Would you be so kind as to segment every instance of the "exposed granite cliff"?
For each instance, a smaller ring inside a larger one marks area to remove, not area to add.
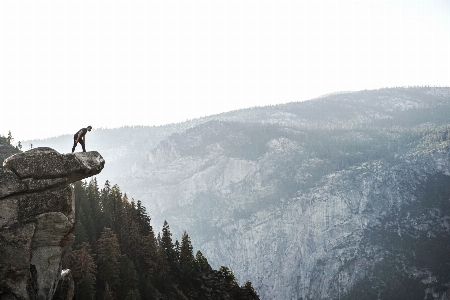
[[[450,299],[450,200],[450,138],[450,89],[394,89],[343,94],[301,103],[292,103],[254,110],[255,122],[244,119],[238,122],[210,122],[171,136],[149,151],[146,159],[136,163],[132,171],[117,182],[128,195],[140,200],[152,214],[152,224],[160,224],[167,219],[175,236],[182,230],[188,230],[196,248],[203,252],[214,269],[225,263],[238,277],[249,279],[262,299],[406,299]]]
[[[105,162],[101,155],[95,151],[83,153],[61,154],[50,148],[36,148],[25,152],[16,154],[6,159],[0,171],[0,299],[52,299],[61,276],[61,259],[64,253],[70,246],[73,240],[74,220],[74,204],[72,188],[69,184],[82,179],[98,174],[103,169]]]

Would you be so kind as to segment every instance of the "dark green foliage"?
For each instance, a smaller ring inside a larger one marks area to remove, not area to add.
[[[90,212],[91,218],[93,223],[93,227],[91,231],[92,234],[90,238],[91,243],[99,238],[102,230],[105,227],[103,221],[103,214],[101,210],[100,203],[99,199],[100,199],[98,186],[96,178],[92,179],[87,188],[87,197],[89,202]]]
[[[12,146],[9,141],[8,138],[1,135],[0,136],[0,168],[3,164],[3,161],[10,156],[17,153],[21,152],[19,148],[15,147]]]
[[[138,290],[138,284],[139,278],[134,263],[124,254],[120,259],[119,271],[120,271],[119,278],[120,276],[120,283],[117,295],[119,299],[128,299],[128,297],[140,297]],[[133,299],[135,298],[130,298]]]
[[[14,139],[12,136],[11,131],[8,131],[8,135],[6,139],[7,139],[8,144],[11,145]]]
[[[194,265],[197,272],[203,273],[203,272],[207,273],[211,271],[212,269],[207,260],[203,255],[199,249],[196,254],[195,262]]]
[[[8,144],[8,142],[7,138],[1,135],[0,136],[0,145],[4,145]]]
[[[142,204],[141,200],[138,200],[136,204],[135,213],[136,211],[136,216],[140,230],[143,235],[147,235],[153,232],[152,226],[150,224],[150,218],[147,213],[146,209]],[[134,201],[133,204],[134,206]]]
[[[86,184],[80,181],[79,181],[74,184],[74,190],[75,198],[80,200],[75,202],[75,210],[77,214],[76,217],[80,226],[76,226],[74,234],[75,236],[75,240],[73,246],[74,247],[84,242],[91,241],[94,237],[94,226],[91,217],[90,210],[91,210],[90,206],[86,192]]]
[[[82,243],[79,247],[79,249],[71,252],[69,256],[70,264],[72,268],[73,278],[76,284],[75,289],[75,299],[93,299],[95,295],[95,287],[97,270],[96,265],[92,256],[92,251],[90,245],[87,243]]]
[[[166,221],[161,232],[156,238],[148,214],[140,201],[130,203],[126,194],[122,195],[118,185],[111,186],[108,181],[100,192],[95,178],[90,183],[77,182],[73,185],[74,189],[76,210],[76,220],[74,249],[64,260],[64,267],[72,269],[75,283],[75,299],[127,299],[131,300],[156,299],[260,299],[249,282],[240,288],[232,271],[226,267],[221,267],[221,271],[214,271],[199,250],[194,258],[192,245],[188,234],[184,232],[181,238],[181,245],[177,240],[173,243],[169,225]]]
[[[134,290],[129,290],[125,298],[123,299],[128,300],[141,300],[141,297],[138,289],[132,289]],[[121,299],[123,298],[118,298]]]
[[[97,258],[98,274],[99,284],[106,287],[106,285],[110,287],[113,292],[119,284],[119,259],[121,255],[119,243],[116,235],[112,229],[105,227],[100,237],[97,242]]]
[[[257,293],[253,287],[251,282],[250,281],[246,281],[242,287],[246,292],[247,294],[247,299],[255,299],[259,298],[258,294]]]
[[[160,243],[161,252],[162,250],[167,258],[167,261],[171,270],[174,271],[178,271],[179,267],[178,255],[176,250],[175,245],[172,241],[172,237],[171,239],[172,234],[170,230],[169,224],[165,221],[164,221]]]
[[[81,221],[80,220],[77,224],[73,233],[75,235],[75,239],[73,245],[71,245],[75,248],[79,245],[83,243],[89,242],[85,227]]]
[[[186,231],[183,232],[181,244],[179,258],[180,267],[183,274],[183,275],[188,276],[194,271],[194,263],[195,259],[193,253],[193,249],[190,238],[186,232]]]
[[[234,274],[232,270],[231,271],[228,267],[222,266],[221,266],[219,270],[219,272],[221,275],[227,282],[232,283],[236,283],[237,281]]]

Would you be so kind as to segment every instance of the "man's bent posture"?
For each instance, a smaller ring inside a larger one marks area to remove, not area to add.
[[[92,126],[88,126],[87,128],[83,128],[78,131],[74,136],[74,142],[72,150],[72,154],[73,153],[78,143],[80,143],[82,146],[83,152],[86,152],[85,147],[85,136],[87,132],[92,130]]]

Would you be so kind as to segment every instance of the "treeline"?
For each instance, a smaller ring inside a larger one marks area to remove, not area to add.
[[[289,164],[304,164],[304,159],[318,159],[328,162],[322,166],[326,169],[321,174],[325,174],[350,167],[365,162],[381,159],[392,160],[396,155],[403,154],[418,145],[424,137],[429,136],[442,141],[448,140],[448,126],[442,126],[435,128],[415,128],[366,126],[362,125],[349,127],[339,126],[320,127],[308,126],[302,126],[287,128],[277,124],[245,124],[234,122],[236,123],[223,123],[228,126],[231,133],[221,143],[221,148],[227,156],[256,161],[265,155],[268,149],[267,142],[283,137],[295,142],[302,150],[291,158],[298,161],[290,161]],[[217,136],[204,141],[202,147],[207,148]],[[320,170],[320,166],[315,165],[316,172]],[[197,152],[202,153],[200,148]],[[183,154],[189,151],[185,150]]]
[[[8,134],[5,138],[4,136],[0,134],[0,145],[11,145],[12,147],[12,141],[13,143],[14,139],[12,135],[11,131],[8,131]],[[22,142],[21,144],[20,140],[15,148],[19,150],[23,149],[22,148]]]
[[[76,216],[75,241],[63,260],[63,268],[71,268],[75,286],[75,299],[124,299],[128,300],[145,299],[260,299],[249,281],[240,287],[231,269],[223,266],[218,270],[213,270],[201,252],[197,251],[195,257],[189,235],[185,231],[181,238],[181,243],[177,240],[173,242],[169,224],[165,221],[161,233],[155,234],[150,222],[150,217],[140,201],[129,200],[126,194],[122,194],[118,185],[111,186],[108,180],[100,190],[95,178],[88,182],[75,182],[74,187]]]
[[[11,131],[9,131],[7,136],[6,137],[0,134],[0,168],[1,168],[5,159],[19,152],[22,147],[20,140],[16,147],[13,146],[12,143],[14,139],[12,136]]]

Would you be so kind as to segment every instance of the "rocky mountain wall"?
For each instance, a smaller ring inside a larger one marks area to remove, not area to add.
[[[262,299],[448,299],[450,273],[448,253],[441,249],[450,249],[450,189],[444,188],[450,184],[450,142],[448,135],[450,124],[450,89],[430,89],[425,88],[370,91],[335,95],[302,103],[293,103],[246,112],[252,116],[235,122],[213,121],[170,136],[148,152],[147,158],[136,163],[131,172],[118,179],[120,187],[130,196],[141,200],[150,212],[154,226],[159,226],[167,219],[175,236],[186,229],[195,242],[194,246],[206,254],[215,269],[222,263],[230,266],[238,277],[250,279]]]
[[[73,242],[74,218],[74,198],[71,183],[100,173],[106,163],[98,152],[92,152],[68,154],[61,154],[50,148],[35,148],[28,151],[16,154],[6,159],[0,169],[0,299],[52,299],[57,288],[58,283],[61,278],[61,258]]]

